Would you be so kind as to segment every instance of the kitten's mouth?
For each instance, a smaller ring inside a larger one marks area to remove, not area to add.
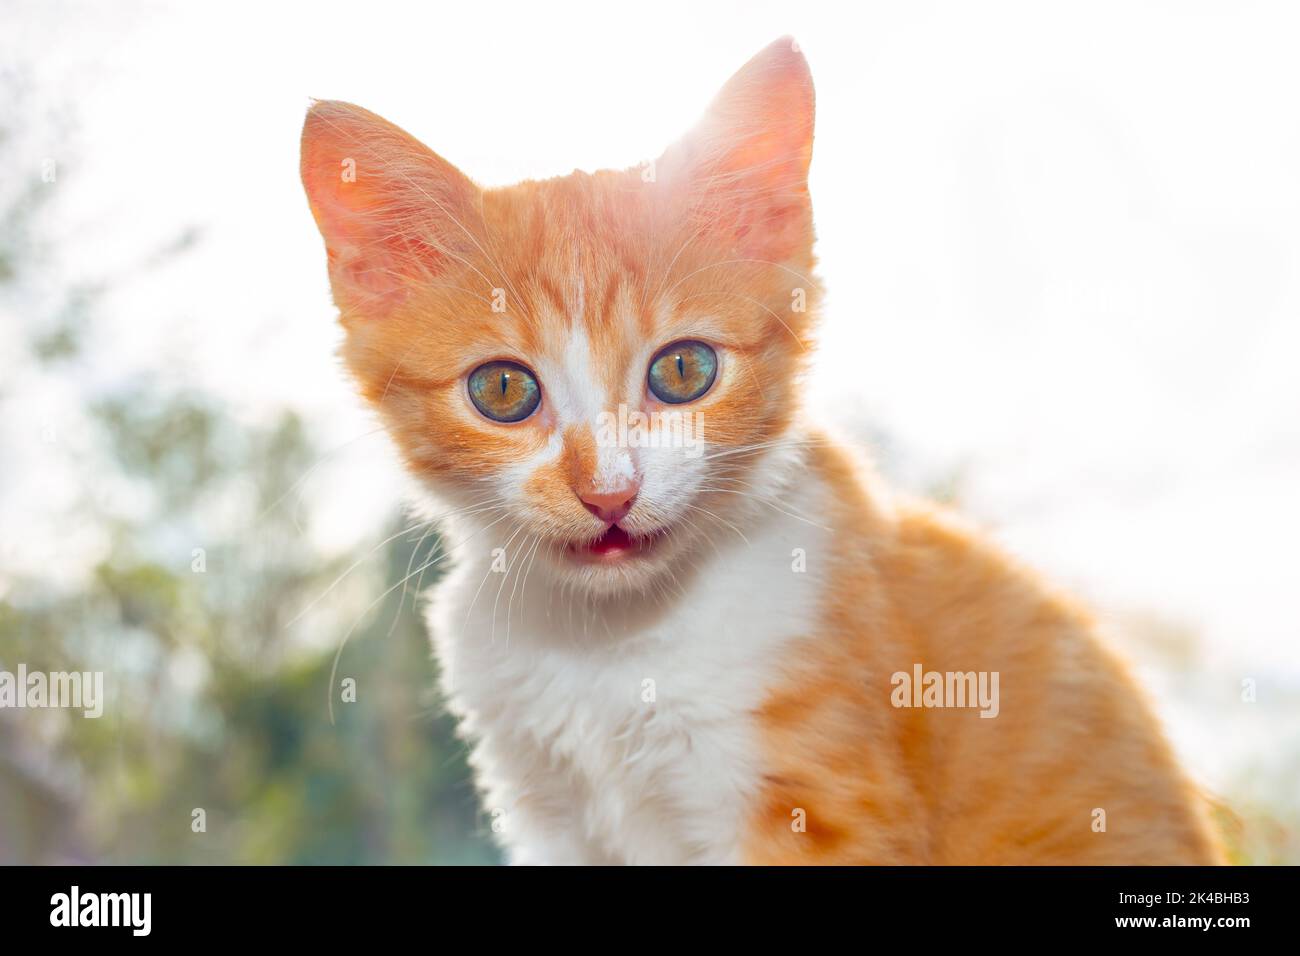
[[[617,524],[612,524],[601,536],[590,542],[583,544],[575,544],[568,547],[568,553],[580,560],[602,562],[615,562],[645,554],[656,545],[660,534],[645,536],[634,536]]]

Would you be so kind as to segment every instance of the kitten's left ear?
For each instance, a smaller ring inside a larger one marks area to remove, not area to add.
[[[806,60],[793,39],[785,36],[765,48],[735,73],[712,102],[701,122],[658,161],[665,182],[687,203],[689,217],[744,254],[779,261],[811,250],[811,206],[806,182],[812,153],[815,104],[814,86]]]

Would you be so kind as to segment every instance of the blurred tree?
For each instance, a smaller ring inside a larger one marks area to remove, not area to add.
[[[215,395],[175,391],[138,381],[111,386],[84,400],[84,442],[58,451],[82,477],[65,525],[94,530],[103,544],[72,589],[30,569],[0,567],[0,670],[104,671],[106,704],[99,720],[68,710],[0,709],[0,863],[104,862],[231,863],[489,863],[499,859],[479,818],[461,743],[432,693],[435,672],[411,593],[399,587],[364,614],[379,594],[439,553],[438,535],[394,524],[383,536],[393,538],[335,587],[316,618],[294,617],[331,586],[353,559],[323,558],[313,546],[311,508],[298,508],[294,485],[319,457],[305,423],[289,409],[261,425],[242,425]],[[96,324],[99,288],[75,288],[34,315],[26,283],[40,258],[40,190],[25,186],[0,201],[0,296],[26,313],[21,350],[3,356],[9,371],[66,380],[74,376],[81,338]],[[341,658],[339,677],[355,680],[356,702],[344,703],[335,687],[333,725],[326,706],[335,647],[355,620],[359,623]],[[22,390],[0,391],[0,410],[16,414]],[[332,641],[312,639],[313,622],[326,621]],[[185,255],[195,244],[189,232],[170,251]]]
[[[0,712],[0,758],[11,771],[0,782],[0,846],[5,862],[49,862],[66,858],[124,862],[360,863],[367,862],[491,862],[497,858],[478,823],[462,747],[429,694],[435,675],[420,621],[399,587],[368,615],[347,646],[339,674],[356,682],[355,703],[335,697],[336,725],[330,725],[325,698],[334,652],[292,650],[289,619],[342,573],[341,562],[322,560],[301,545],[310,535],[290,509],[266,504],[312,458],[300,422],[290,413],[265,431],[233,439],[231,421],[199,398],[134,395],[106,402],[97,415],[125,473],[134,474],[154,505],[131,518],[85,506],[84,515],[110,529],[111,546],[83,592],[59,596],[35,581],[17,582],[0,608],[0,662],[36,670],[105,670],[108,704],[99,721],[64,710]],[[179,550],[164,562],[153,554],[163,511],[176,528],[191,522],[183,508],[202,510],[234,475],[259,487],[220,539],[205,538],[204,570],[193,571],[192,549]],[[417,548],[415,531],[397,537],[385,548],[382,575],[353,572],[363,586],[330,615],[340,636],[361,605],[438,554],[435,533]],[[193,810],[206,814],[206,833],[191,832]]]

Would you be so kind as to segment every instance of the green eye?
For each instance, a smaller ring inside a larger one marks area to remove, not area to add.
[[[680,404],[696,400],[708,391],[716,378],[717,368],[717,355],[711,347],[701,342],[685,341],[672,344],[660,351],[651,362],[648,373],[648,384],[651,391],[659,400],[671,404]]]
[[[486,418],[505,423],[517,422],[529,417],[540,403],[540,386],[532,372],[517,363],[506,361],[493,361],[480,366],[471,373],[468,380],[469,396],[476,407]]]

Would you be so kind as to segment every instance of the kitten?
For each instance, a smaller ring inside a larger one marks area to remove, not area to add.
[[[800,386],[819,302],[807,177],[813,138],[814,90],[805,60],[788,38],[763,50],[728,82],[695,128],[651,165],[486,189],[379,116],[344,102],[315,102],[303,127],[301,175],[327,249],[330,281],[346,334],[342,356],[421,484],[444,510],[453,571],[434,589],[429,616],[446,694],[468,740],[486,808],[514,863],[1209,863],[1221,858],[1201,801],[1182,774],[1136,686],[1096,639],[1090,617],[945,513],[890,493],[856,452],[804,419]]]

